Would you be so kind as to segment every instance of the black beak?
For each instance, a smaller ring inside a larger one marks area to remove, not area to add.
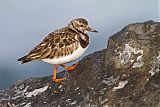
[[[89,27],[88,28],[87,30],[90,32],[99,32]]]

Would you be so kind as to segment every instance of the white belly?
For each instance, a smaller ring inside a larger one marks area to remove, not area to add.
[[[82,48],[79,44],[79,48],[71,54],[70,55],[57,58],[52,59],[46,58],[48,59],[43,59],[41,60],[50,64],[62,64],[70,62],[75,60],[79,58],[83,55],[85,51],[88,47],[88,45],[86,48]]]

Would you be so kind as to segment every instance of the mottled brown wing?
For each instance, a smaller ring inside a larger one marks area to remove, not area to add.
[[[78,38],[76,33],[66,32],[53,32],[51,33],[38,45],[28,53],[29,54],[17,60],[20,61],[23,63],[27,63],[26,62],[38,59],[43,59],[48,58],[52,59],[53,58],[57,58],[59,57],[68,55],[74,52],[78,47],[79,43],[77,38]]]

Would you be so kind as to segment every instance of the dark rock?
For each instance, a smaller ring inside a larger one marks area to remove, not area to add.
[[[0,93],[0,107],[160,107],[160,48],[160,23],[151,21],[146,21],[148,22],[131,24],[127,26],[119,32],[110,37],[107,48],[101,51],[96,52],[85,57],[80,61],[80,65],[77,67],[77,71],[70,74],[64,71],[59,74],[60,77],[67,76],[69,80],[64,81],[63,85],[54,84],[51,80],[51,76],[38,78],[32,78],[22,81],[17,82],[8,89]]]

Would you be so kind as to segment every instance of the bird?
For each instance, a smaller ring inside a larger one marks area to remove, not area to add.
[[[65,77],[61,78],[57,78],[56,74],[58,66],[60,66],[69,71],[76,70],[74,69],[78,66],[79,62],[76,63],[69,67],[64,64],[75,61],[81,57],[84,53],[88,47],[90,43],[90,39],[88,35],[87,36],[87,32],[98,32],[98,31],[89,27],[88,22],[86,19],[82,18],[77,18],[72,20],[71,20],[66,27],[65,27],[55,30],[47,35],[45,38],[26,55],[22,57],[17,60],[18,61],[22,64],[23,64],[27,63],[31,61],[38,60],[54,65],[52,80],[52,81],[56,83],[60,83],[64,80],[68,80]]]

